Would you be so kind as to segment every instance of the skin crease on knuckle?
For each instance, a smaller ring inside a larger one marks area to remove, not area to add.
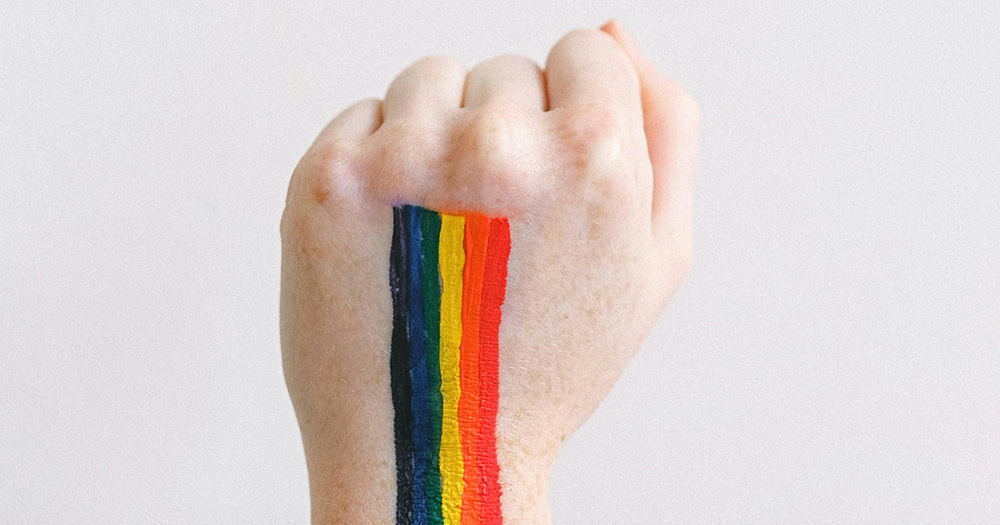
[[[515,217],[523,215],[523,203],[536,201],[537,197],[545,194],[548,179],[545,175],[544,157],[537,152],[545,139],[532,116],[525,111],[499,100],[494,99],[479,107],[463,109],[463,115],[456,124],[449,151],[447,170],[444,174],[445,183],[457,192],[469,192],[469,197],[495,210],[494,214],[504,214]]]
[[[526,111],[499,100],[473,108],[458,108],[436,120],[410,118],[386,123],[360,145],[359,163],[366,187],[373,196],[386,203],[420,202],[427,207],[446,212],[478,211],[493,216],[519,217],[546,192],[548,179],[543,155],[548,139]]]
[[[589,203],[593,222],[602,214],[615,215],[629,209],[638,196],[624,133],[614,109],[590,106],[574,110],[562,108],[535,115],[499,100],[493,100],[474,108],[462,108],[438,122],[409,119],[386,123],[360,146],[359,173],[370,192],[384,202],[396,204],[414,199],[443,211],[476,211],[516,219],[539,205],[548,205],[562,197]]]

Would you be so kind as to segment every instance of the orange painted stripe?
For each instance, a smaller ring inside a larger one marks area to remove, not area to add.
[[[481,521],[481,472],[477,458],[479,449],[478,435],[480,427],[479,417],[480,395],[479,359],[480,351],[480,312],[484,271],[489,231],[489,219],[481,214],[468,214],[465,221],[465,237],[464,241],[466,261],[464,269],[462,311],[462,335],[460,351],[460,376],[461,392],[459,400],[458,413],[463,462],[466,467],[463,472],[465,489],[463,493],[461,519],[461,525],[479,525]]]

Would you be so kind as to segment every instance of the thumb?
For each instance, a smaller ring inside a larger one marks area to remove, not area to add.
[[[690,254],[693,225],[693,196],[700,122],[700,114],[697,104],[691,96],[665,75],[661,74],[642,53],[629,33],[618,22],[611,20],[600,29],[612,37],[628,57],[636,71],[640,82],[642,110],[649,157],[653,172],[652,221],[654,233],[664,234],[681,243],[681,247],[671,247]]]

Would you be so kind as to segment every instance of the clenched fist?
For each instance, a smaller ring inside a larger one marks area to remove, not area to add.
[[[301,429],[309,472],[314,523],[393,523],[396,515],[396,479],[389,367],[393,310],[388,278],[394,206],[412,204],[449,214],[477,213],[509,219],[510,240],[507,285],[499,334],[499,390],[495,437],[503,518],[506,523],[549,523],[548,481],[559,448],[609,392],[689,270],[692,256],[692,208],[699,114],[693,99],[651,65],[620,26],[612,21],[599,30],[573,30],[553,45],[543,70],[528,58],[500,55],[467,70],[451,58],[426,56],[403,71],[391,84],[383,100],[363,100],[347,108],[322,131],[293,173],[281,226],[283,245],[281,312],[282,351],[286,380]]]

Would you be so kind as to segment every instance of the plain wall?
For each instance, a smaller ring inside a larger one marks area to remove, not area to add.
[[[198,2],[3,2],[0,9],[0,523],[306,523],[308,516],[307,480],[300,439],[281,373],[278,336],[279,218],[291,169],[325,123],[355,99],[382,95],[396,73],[423,54],[450,54],[469,66],[496,54],[522,53],[542,63],[551,45],[571,27],[596,27],[613,15],[631,30],[650,58],[701,101],[703,126],[696,206],[695,268],[616,389],[560,456],[551,489],[556,524],[1000,522],[1000,29],[1000,5],[994,1],[532,2]]]

